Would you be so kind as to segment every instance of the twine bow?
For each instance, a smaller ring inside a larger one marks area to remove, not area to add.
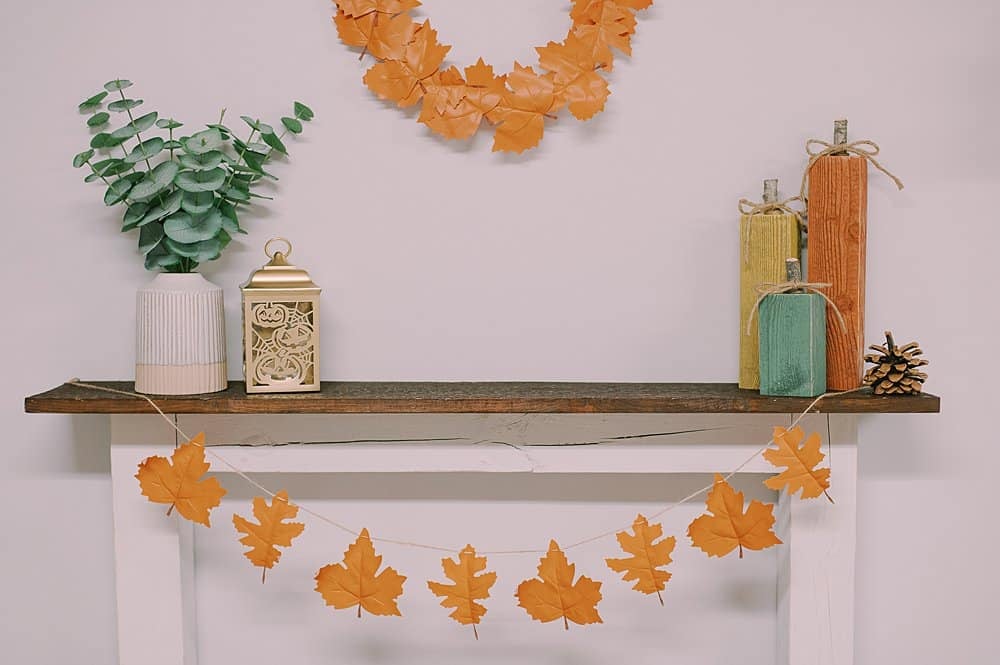
[[[777,283],[761,283],[756,288],[759,296],[752,308],[748,320],[745,334],[749,336],[752,331],[752,324],[762,302],[767,296],[797,291],[816,293],[824,298],[834,313],[843,332],[847,333],[847,327],[844,317],[837,306],[830,297],[823,293],[821,289],[831,288],[831,283],[807,282],[796,280]]]
[[[879,163],[875,157],[879,154],[881,148],[872,140],[863,140],[834,144],[818,139],[811,139],[806,142],[806,151],[810,158],[802,178],[799,198],[804,201],[807,199],[806,190],[807,178],[818,159],[824,156],[839,153],[847,153],[856,155],[868,160],[875,168],[882,172],[892,180],[900,191],[904,188],[903,182]],[[814,150],[814,146],[821,146],[820,150]]]
[[[744,198],[739,200],[738,207],[740,213],[749,216],[743,238],[743,257],[745,263],[749,261],[750,251],[750,240],[753,215],[759,215],[777,213],[784,213],[794,215],[801,226],[805,226],[804,211],[790,207],[795,202],[805,202],[801,195],[780,201],[770,202],[753,202]]]

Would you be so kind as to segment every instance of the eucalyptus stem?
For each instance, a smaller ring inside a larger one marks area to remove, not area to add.
[[[148,170],[151,171],[152,167],[150,163],[143,144],[140,132],[138,130],[135,135],[140,151],[143,155]],[[134,117],[127,103],[125,108],[131,124],[134,126]],[[118,91],[121,97],[122,101],[126,101],[126,98],[122,89],[119,87]],[[124,151],[124,141],[122,145]]]

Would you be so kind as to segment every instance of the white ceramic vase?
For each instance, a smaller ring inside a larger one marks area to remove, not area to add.
[[[148,285],[138,291],[136,307],[136,392],[164,395],[181,395],[217,392],[227,388],[227,375],[223,291],[198,273],[161,273]]]

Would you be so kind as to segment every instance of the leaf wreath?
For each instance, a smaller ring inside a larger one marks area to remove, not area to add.
[[[444,60],[451,47],[440,43],[429,21],[417,24],[408,13],[421,4],[418,0],[333,0],[338,9],[333,21],[343,42],[378,60],[364,75],[364,84],[377,96],[402,108],[422,104],[417,120],[445,139],[469,139],[477,132],[483,119],[496,126],[492,151],[521,153],[538,145],[543,137],[546,119],[556,119],[556,113],[565,106],[579,120],[589,120],[604,109],[610,90],[599,70],[612,71],[615,50],[631,55],[631,39],[637,24],[635,12],[649,7],[654,0],[574,0],[570,13],[572,23],[565,40],[537,47],[540,72],[515,62],[513,72],[499,76],[482,59],[462,72],[454,66],[445,68]]]

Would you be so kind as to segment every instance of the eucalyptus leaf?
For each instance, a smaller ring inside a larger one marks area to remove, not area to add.
[[[207,170],[216,168],[223,160],[223,153],[217,150],[213,150],[200,155],[188,154],[180,155],[179,162],[186,168],[194,170]]]
[[[84,182],[88,183],[92,182],[101,178],[101,174],[93,173],[93,172],[84,177]]]
[[[140,130],[131,122],[115,130],[110,134],[110,138],[118,141],[113,145],[117,145],[135,136]]]
[[[305,121],[311,121],[314,117],[314,113],[308,106],[297,101],[293,104],[293,112],[296,118]]]
[[[105,132],[100,132],[93,136],[90,143],[90,147],[96,149],[104,148],[109,146],[108,140],[112,137],[110,134]]]
[[[201,171],[183,171],[176,177],[175,184],[179,189],[190,192],[198,192],[215,191],[222,187],[226,180],[226,173],[224,169],[220,168],[213,168],[213,169]]]
[[[269,146],[280,153],[287,154],[287,150],[283,143],[277,135],[273,133],[264,133],[262,136],[263,141]]]
[[[85,164],[93,157],[94,153],[94,149],[89,149],[74,156],[72,163],[74,168],[80,168]]]
[[[225,125],[217,123],[205,125],[209,128],[218,130],[222,134],[224,138],[229,138],[229,136],[233,134],[233,131]]]
[[[183,146],[179,141],[175,140],[169,140],[164,143],[164,150],[174,150],[181,149]]]
[[[167,237],[178,243],[189,244],[196,243],[214,238],[222,226],[222,213],[217,209],[213,208],[204,214],[193,216],[185,212],[177,212],[167,219],[163,225]]]
[[[123,218],[123,225],[121,230],[124,232],[131,230],[137,227],[139,222],[145,215],[149,207],[148,203],[134,203],[129,206]]]
[[[92,164],[93,169],[101,176],[106,177],[117,175],[128,171],[134,168],[131,164],[126,163],[123,159],[117,158],[108,158]]]
[[[79,104],[77,108],[81,111],[88,111],[97,108],[103,100],[107,97],[108,93],[107,91],[103,91],[90,97]]]
[[[207,240],[194,243],[180,243],[167,236],[165,240],[165,245],[168,250],[183,257],[194,259],[196,262],[201,263],[217,259],[221,255],[222,246],[221,242],[216,238],[212,238]]]
[[[231,204],[227,202],[222,202],[218,209],[222,216],[222,226],[224,230],[230,234],[246,234],[247,232],[243,230],[239,224],[237,213],[235,207]]]
[[[225,249],[229,245],[232,240],[232,237],[224,228],[217,233],[216,239],[220,245],[220,250]]]
[[[183,123],[177,121],[172,118],[162,118],[156,121],[156,125],[158,128],[170,130],[171,129],[175,129],[183,126]]]
[[[180,209],[183,196],[183,191],[175,190],[159,203],[149,209],[137,226],[144,227],[171,215],[175,213]]]
[[[181,257],[171,253],[165,248],[163,243],[160,243],[151,251],[145,256],[145,266],[147,270],[155,270],[156,268],[173,266],[181,262]]]
[[[163,139],[158,137],[154,137],[141,142],[136,145],[123,161],[127,163],[132,164],[154,157],[162,151],[164,143]]]
[[[303,131],[303,126],[299,119],[288,117],[282,117],[281,121],[284,127],[290,132],[297,135]]]
[[[145,255],[154,249],[163,240],[164,236],[163,226],[157,224],[143,226],[140,230],[138,245],[139,251]]]
[[[112,92],[123,90],[133,85],[131,81],[123,79],[115,79],[104,84],[105,91]]]
[[[90,127],[98,127],[102,126],[107,123],[110,117],[109,113],[102,111],[100,111],[91,116],[87,121],[87,125]]]
[[[197,215],[206,212],[213,207],[215,200],[215,196],[213,192],[184,192],[181,204],[182,209],[192,215]]]
[[[130,190],[133,186],[133,182],[126,178],[121,178],[111,183],[106,192],[104,197],[104,201],[107,206],[110,206],[125,200]]]
[[[172,160],[168,160],[159,164],[152,169],[138,185],[136,185],[131,193],[131,198],[135,201],[147,201],[151,199],[172,183],[180,168],[178,164]]]
[[[223,139],[220,131],[216,129],[206,129],[182,140],[183,146],[186,151],[192,154],[199,155],[215,150],[221,147],[223,143]]]
[[[123,112],[128,111],[141,105],[144,100],[138,99],[122,99],[111,102],[107,105],[108,110],[114,112]]]
[[[154,111],[143,115],[133,120],[133,123],[138,131],[145,131],[153,126],[158,117],[158,113]]]
[[[223,197],[231,201],[245,202],[249,201],[251,197],[249,192],[235,187],[231,187],[221,194]]]

